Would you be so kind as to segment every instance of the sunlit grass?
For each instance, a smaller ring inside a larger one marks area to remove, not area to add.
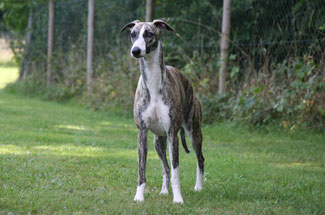
[[[280,167],[281,168],[287,169],[288,168],[300,168],[304,169],[305,168],[311,169],[316,168],[322,171],[325,171],[325,167],[324,163],[310,162],[294,162],[290,163],[286,163],[278,164],[276,166]]]
[[[1,154],[3,155],[8,154],[19,155],[23,155],[30,154],[30,151],[27,150],[18,146],[13,145],[9,145],[1,144],[0,147],[0,156]]]
[[[206,163],[204,189],[199,193],[194,192],[196,162],[194,153],[186,154],[180,147],[180,172],[182,192],[186,204],[182,205],[172,204],[171,187],[169,196],[160,196],[161,177],[161,165],[153,145],[153,138],[151,134],[148,141],[149,147],[147,167],[147,190],[144,203],[133,203],[133,197],[136,191],[137,175],[137,130],[133,120],[105,113],[92,112],[79,107],[41,101],[33,98],[26,99],[0,91],[0,215],[5,214],[231,214],[235,215],[240,214],[323,214],[325,198],[325,135],[308,132],[278,131],[276,129],[252,130],[227,124],[204,127],[203,132]]]
[[[121,150],[115,149],[109,150],[104,147],[80,146],[66,144],[62,145],[44,145],[29,147],[31,146],[23,146],[0,144],[0,155],[34,155],[57,156],[67,156],[98,157],[119,157],[132,158],[137,159],[137,149],[131,150],[125,149]],[[158,159],[155,153],[149,151],[148,159]]]
[[[18,79],[18,67],[14,67],[10,66],[10,67],[0,65],[0,89],[2,89],[8,84],[14,82]]]
[[[9,42],[2,38],[0,38],[0,65],[7,64],[9,61],[9,63],[13,61],[14,54],[13,53],[9,46]]]
[[[86,130],[85,126],[71,125],[58,125],[54,127],[57,128],[62,128],[74,130],[80,130],[78,131]]]

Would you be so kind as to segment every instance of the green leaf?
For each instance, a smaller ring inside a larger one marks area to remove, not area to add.
[[[253,107],[255,103],[255,98],[253,97],[251,97],[247,99],[244,106],[245,106],[245,108],[249,109]]]
[[[325,108],[324,110],[320,104],[318,107],[318,110],[321,116],[325,117]]]
[[[263,91],[265,87],[262,85],[259,86],[253,89],[253,91],[255,94],[259,94],[259,93],[263,92]]]
[[[229,60],[235,60],[236,59],[236,55],[232,54],[229,56]]]
[[[233,67],[230,74],[230,78],[233,79],[239,72],[239,67]]]
[[[283,112],[284,106],[285,105],[281,104],[275,109],[279,112]]]

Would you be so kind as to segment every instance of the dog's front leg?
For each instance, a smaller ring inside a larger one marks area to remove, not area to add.
[[[169,181],[170,173],[170,169],[168,165],[168,161],[166,155],[167,143],[166,145],[167,137],[163,136],[159,136],[155,135],[154,140],[155,144],[155,148],[160,158],[162,163],[163,175],[163,179],[162,188],[160,194],[164,195],[168,194]]]
[[[136,194],[134,198],[134,201],[138,201],[140,202],[144,201],[144,194],[146,182],[145,171],[146,167],[147,153],[147,134],[148,130],[142,129],[140,129],[138,136],[138,181]]]
[[[183,203],[183,199],[181,194],[180,187],[179,167],[179,148],[177,132],[170,132],[168,136],[169,146],[169,154],[171,165],[171,180],[173,195],[173,202],[176,203]]]

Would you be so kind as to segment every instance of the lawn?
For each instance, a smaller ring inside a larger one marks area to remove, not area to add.
[[[34,98],[27,98],[0,91],[0,215],[33,214],[184,214],[283,214],[287,215],[306,214],[325,214],[325,136],[307,131],[280,131],[274,128],[252,129],[226,124],[220,124],[213,126],[204,126],[204,155],[206,159],[206,170],[203,190],[199,193],[193,191],[195,182],[196,164],[194,153],[186,154],[181,147],[180,166],[181,188],[185,205],[172,204],[171,187],[169,196],[159,196],[162,179],[160,161],[154,150],[152,136],[150,136],[147,170],[147,190],[144,203],[133,203],[137,180],[137,151],[136,147],[137,131],[132,119],[121,117],[105,112],[92,112],[76,105],[47,102]]]

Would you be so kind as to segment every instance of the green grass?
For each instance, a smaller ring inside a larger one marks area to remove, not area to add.
[[[206,172],[203,192],[198,193],[194,192],[196,159],[193,152],[186,154],[181,148],[180,165],[181,188],[185,204],[177,205],[172,203],[171,187],[169,196],[159,196],[162,178],[160,161],[154,150],[152,136],[150,136],[147,170],[147,190],[144,203],[133,203],[137,180],[137,153],[136,144],[137,130],[132,119],[120,117],[105,112],[94,112],[71,105],[40,101],[35,98],[25,98],[0,91],[0,214],[159,214],[283,214],[287,215],[306,214],[325,214],[325,135],[306,132],[279,131],[275,129],[264,129],[254,130],[227,124],[221,124],[204,128],[204,153],[206,160]]]

